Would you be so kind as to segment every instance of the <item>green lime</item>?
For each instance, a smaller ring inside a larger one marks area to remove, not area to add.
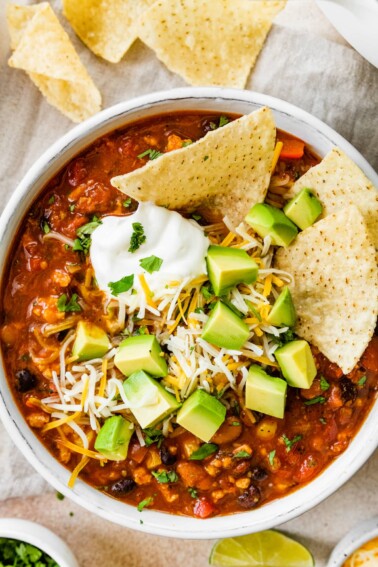
[[[225,567],[312,567],[315,565],[314,560],[311,554],[304,546],[290,538],[276,531],[270,530],[243,536],[219,540],[213,547],[211,553],[209,560],[210,565]]]

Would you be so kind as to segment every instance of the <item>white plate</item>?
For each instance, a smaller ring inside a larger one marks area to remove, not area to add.
[[[333,551],[328,562],[327,567],[341,567],[347,558],[351,556],[353,552],[372,539],[378,536],[378,517],[374,517],[361,523],[356,526],[342,538]]]
[[[318,6],[337,30],[365,59],[378,68],[378,0],[316,0]]]
[[[141,513],[134,507],[118,501],[95,489],[79,479],[72,490],[66,486],[71,473],[54,458],[37,438],[24,419],[11,393],[0,361],[0,416],[18,448],[42,476],[60,492],[80,505],[106,519],[127,527],[159,535],[179,538],[208,539],[237,536],[267,529],[288,521],[315,506],[344,484],[365,462],[377,447],[378,433],[378,401],[374,406],[361,428],[346,451],[342,454],[312,481],[294,492],[251,511],[201,520],[191,517],[180,516],[146,509]],[[0,277],[6,277],[4,270],[9,249],[23,217],[42,188],[66,163],[100,136],[140,119],[158,114],[183,110],[203,110],[247,114],[266,104],[273,110],[277,127],[305,140],[316,153],[322,157],[335,146],[341,148],[364,172],[378,187],[378,176],[358,151],[342,137],[328,126],[310,114],[284,101],[258,93],[233,89],[201,88],[176,89],[147,95],[118,104],[99,113],[74,128],[59,140],[41,156],[30,169],[14,192],[0,219]]]

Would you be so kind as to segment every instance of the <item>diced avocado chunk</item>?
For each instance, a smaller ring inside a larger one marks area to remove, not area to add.
[[[310,388],[317,373],[315,363],[309,344],[304,340],[295,340],[276,350],[274,354],[283,374],[290,386],[306,389]]]
[[[156,377],[163,377],[167,375],[168,371],[167,364],[164,358],[160,345],[154,335],[141,335],[128,338],[121,342],[118,350],[115,356],[114,361],[115,365],[124,375],[129,376],[135,372],[142,370]]]
[[[295,323],[296,319],[296,314],[290,291],[286,285],[276,300],[267,318],[267,322],[275,326],[286,326],[293,327]]]
[[[207,266],[209,278],[216,295],[221,296],[228,292],[231,288],[240,283],[244,283],[249,284],[257,280],[258,266],[254,260],[248,255],[246,251],[239,249],[221,246],[211,245],[208,250],[207,261]]]
[[[80,321],[77,326],[76,333],[76,337],[73,345],[72,352],[73,356],[78,357],[79,362],[80,361],[88,360],[96,358],[102,358],[110,348],[111,346],[108,336],[104,330],[90,322],[84,321]]]
[[[133,424],[121,416],[114,416],[107,419],[98,434],[94,446],[95,450],[105,456],[110,460],[118,461],[122,461],[126,459],[130,440],[134,431],[134,427]]]
[[[225,419],[226,415],[226,408],[220,401],[203,390],[196,390],[183,404],[177,415],[177,423],[206,443],[211,439]]]
[[[130,409],[136,419],[142,428],[152,427],[158,423],[174,411],[178,409],[180,405],[174,396],[165,390],[161,384],[143,371],[139,371],[132,374],[129,378],[124,381],[123,386],[126,396],[130,404]]]
[[[233,312],[230,308],[219,300],[213,309],[208,320],[205,325],[201,337],[206,341],[219,347],[234,350],[239,350],[249,337],[250,332],[248,327],[244,321]]]
[[[278,418],[284,418],[284,413],[286,400],[287,384],[283,379],[269,376],[259,365],[252,365],[249,370],[246,382],[246,408]]]
[[[303,188],[299,193],[284,206],[283,210],[287,217],[291,220],[302,230],[306,229],[314,223],[323,211],[322,204],[313,194],[309,188]]]
[[[265,204],[256,204],[251,209],[245,218],[246,222],[263,238],[270,235],[273,245],[284,246],[288,246],[297,235],[298,231],[297,227],[286,216],[281,210],[272,206]]]

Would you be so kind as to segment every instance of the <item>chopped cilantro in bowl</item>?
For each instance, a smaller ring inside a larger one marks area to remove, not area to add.
[[[43,551],[40,549],[28,543],[13,539],[11,539],[0,537],[0,567],[59,567],[58,563]]]

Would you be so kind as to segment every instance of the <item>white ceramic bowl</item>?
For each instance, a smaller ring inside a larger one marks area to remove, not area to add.
[[[0,519],[0,537],[18,540],[32,545],[47,553],[51,558],[55,560],[59,567],[80,567],[72,552],[65,542],[53,532],[41,525],[30,521],[13,518],[7,518],[5,519]]]
[[[360,523],[356,526],[342,538],[333,551],[328,562],[327,567],[341,567],[347,558],[349,557],[364,544],[374,538],[378,537],[378,517],[375,517]]]
[[[9,433],[20,450],[41,475],[59,491],[89,510],[109,520],[130,528],[170,537],[203,539],[234,536],[270,528],[287,521],[310,509],[331,494],[350,478],[365,462],[377,446],[378,432],[378,403],[373,409],[347,451],[343,454],[319,476],[301,489],[252,511],[204,520],[168,514],[145,509],[140,514],[135,508],[113,499],[78,480],[73,490],[67,488],[69,473],[44,447],[38,440],[23,418],[8,388],[4,372],[0,368],[0,414]],[[31,168],[13,194],[0,220],[0,267],[4,264],[18,226],[38,193],[64,164],[99,137],[113,130],[141,118],[167,112],[183,110],[207,110],[245,114],[263,105],[267,105],[273,110],[278,127],[303,139],[322,157],[336,144],[351,157],[377,186],[378,176],[361,155],[343,138],[319,120],[300,109],[278,99],[249,91],[215,88],[184,88],[152,94],[121,103],[100,113],[76,127],[52,146]]]

